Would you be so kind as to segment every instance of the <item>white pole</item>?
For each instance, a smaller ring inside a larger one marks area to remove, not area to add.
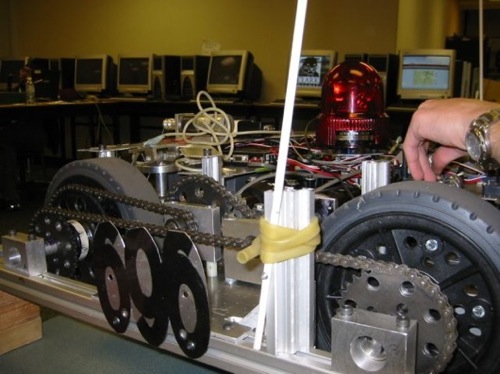
[[[278,224],[284,185],[288,151],[292,125],[297,80],[304,28],[307,9],[307,0],[298,0],[294,28],[287,84],[287,89],[285,98],[284,115],[282,125],[277,166],[274,187],[274,194],[271,213],[269,221],[273,224]],[[260,350],[262,342],[263,336],[269,296],[269,290],[273,273],[273,266],[265,263],[262,277],[258,316],[254,344],[254,349]]]

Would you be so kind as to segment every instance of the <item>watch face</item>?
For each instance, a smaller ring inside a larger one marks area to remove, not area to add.
[[[473,131],[467,133],[465,141],[466,141],[466,145],[468,153],[472,160],[477,161],[479,161],[481,157],[482,152],[481,151],[481,146],[480,141]]]

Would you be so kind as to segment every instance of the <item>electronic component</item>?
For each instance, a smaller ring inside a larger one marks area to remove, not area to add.
[[[216,96],[230,96],[245,100],[255,101],[260,97],[262,82],[262,73],[259,67],[255,64],[253,54],[245,50],[228,50],[224,51],[218,51],[212,52],[208,71],[207,92]]]
[[[421,100],[453,97],[453,88],[455,68],[455,50],[449,49],[415,49],[413,50],[404,50],[400,52],[399,63],[399,76],[397,93],[401,100]]]
[[[116,92],[116,67],[111,57],[106,55],[90,55],[88,56],[77,56],[75,59],[75,76],[74,89],[79,92],[92,93],[101,93],[110,94]]]
[[[152,86],[153,56],[119,55],[117,63],[117,88],[119,93],[138,94],[146,95],[152,91]]]
[[[299,65],[299,70],[297,80],[296,96],[301,99],[314,97],[319,99],[321,96],[322,83],[326,75],[336,63],[337,59],[337,52],[332,50],[303,50],[301,54]]]

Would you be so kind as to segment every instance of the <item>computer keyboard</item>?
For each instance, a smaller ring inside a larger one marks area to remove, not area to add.
[[[147,97],[143,96],[115,96],[117,97],[112,97],[108,98],[109,100],[114,101],[121,101],[140,102],[145,102],[147,99]]]

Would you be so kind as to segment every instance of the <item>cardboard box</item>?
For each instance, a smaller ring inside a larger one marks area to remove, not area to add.
[[[0,354],[7,352],[40,339],[42,336],[42,325],[40,315],[40,307],[2,291],[0,291]]]

